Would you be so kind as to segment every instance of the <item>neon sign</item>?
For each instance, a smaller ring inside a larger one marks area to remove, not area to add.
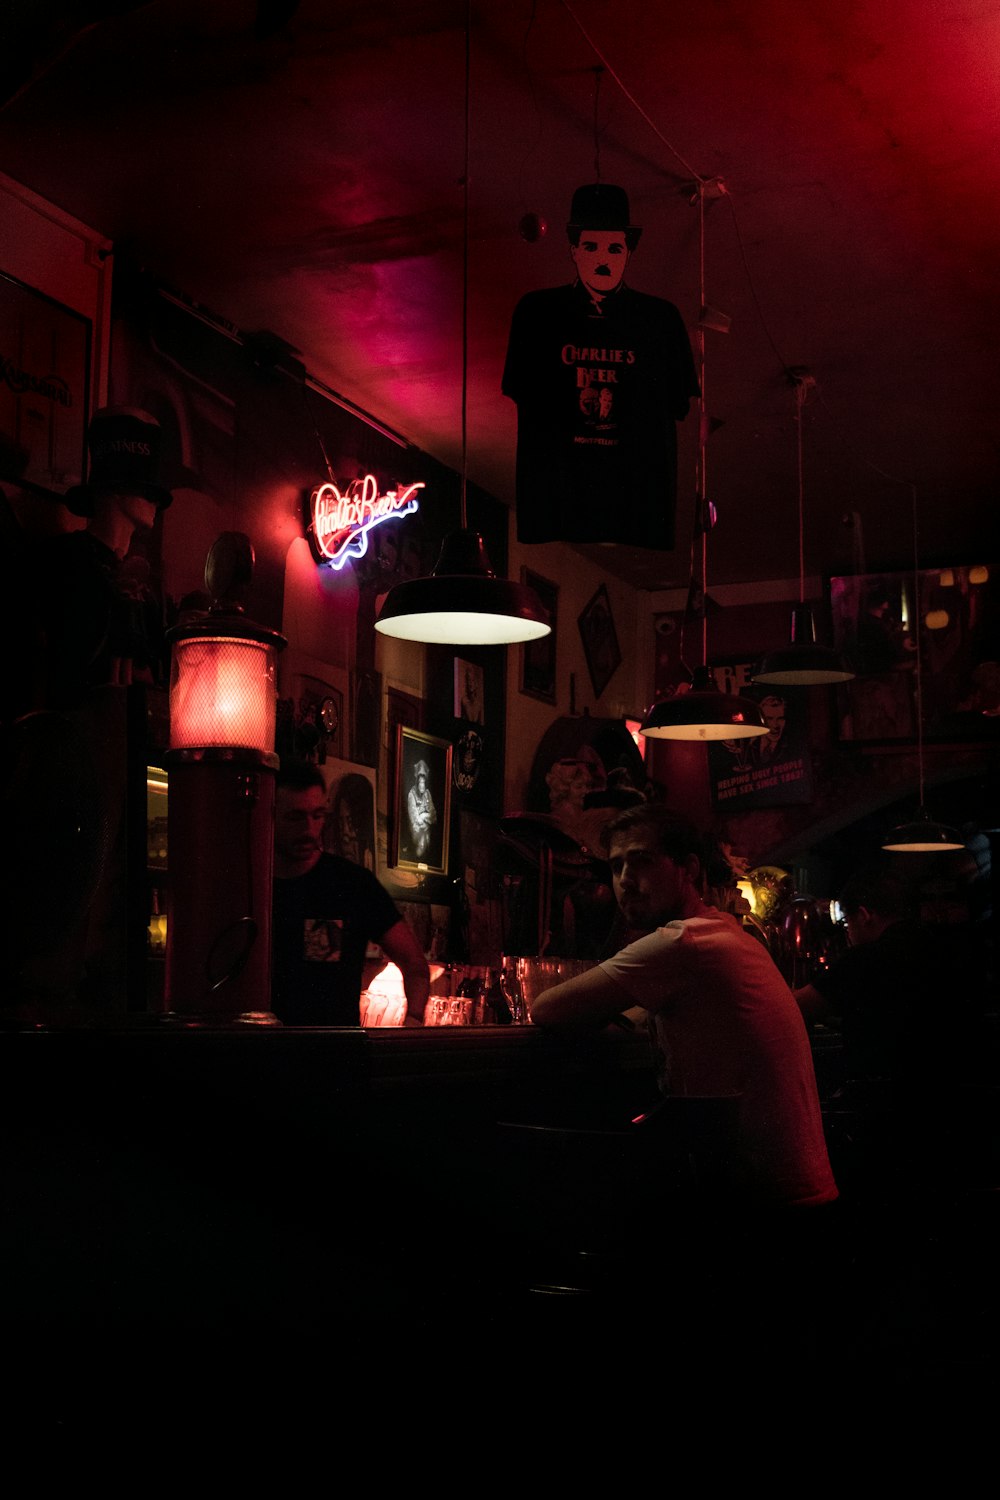
[[[384,521],[415,512],[418,508],[416,493],[425,487],[423,481],[389,490],[380,495],[376,477],[369,473],[364,478],[351,481],[342,493],[333,480],[322,484],[312,491],[309,504],[311,531],[321,560],[338,571],[349,559],[364,557],[368,546],[368,532]]]

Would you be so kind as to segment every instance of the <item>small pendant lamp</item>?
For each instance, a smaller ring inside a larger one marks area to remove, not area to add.
[[[924,805],[923,716],[921,626],[919,553],[916,487],[911,485],[913,549],[913,575],[914,589],[913,618],[916,622],[915,637],[915,671],[919,804],[916,816],[912,821],[893,828],[882,841],[882,848],[887,851],[905,853],[924,853],[956,850],[964,847],[964,842],[955,830],[932,820]]]
[[[807,686],[833,684],[848,681],[855,675],[838,653],[817,643],[812,606],[805,602],[803,468],[802,445],[802,410],[809,389],[815,386],[814,378],[805,371],[789,371],[795,389],[798,473],[799,580],[800,598],[792,613],[791,645],[767,654],[752,674],[752,680],[756,683],[778,686]]]
[[[707,664],[695,669],[690,691],[658,702],[650,708],[639,732],[650,738],[696,741],[726,740],[759,737],[768,733],[759,705],[748,698],[722,692],[715,686]]]
[[[529,642],[551,634],[551,624],[536,591],[493,574],[482,536],[467,526],[468,305],[469,299],[469,177],[471,36],[471,5],[467,0],[465,30],[465,122],[463,192],[463,307],[462,336],[461,529],[445,536],[437,563],[429,576],[404,582],[389,590],[373,628],[385,636],[433,644],[498,645]]]

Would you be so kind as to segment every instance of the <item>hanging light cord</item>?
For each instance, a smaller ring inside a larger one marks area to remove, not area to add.
[[[913,555],[914,603],[916,658],[916,689],[917,747],[919,807],[922,814],[924,810],[923,706],[922,683],[922,657],[921,638],[918,517],[917,486],[911,485],[911,502]]]
[[[803,410],[806,398],[806,384],[800,377],[796,382],[796,418],[797,452],[798,510],[799,557],[799,602],[804,605],[805,597],[804,531],[803,441],[802,432]]]
[[[699,392],[698,403],[699,422],[696,467],[696,501],[689,560],[689,583],[688,598],[681,624],[679,651],[680,661],[689,669],[685,655],[686,633],[690,615],[700,615],[701,664],[707,667],[707,533],[708,529],[707,500],[707,408],[705,392],[705,371],[706,367],[704,330],[699,322],[695,343]],[[705,195],[699,188],[697,195],[699,222],[699,285],[700,307],[705,305]],[[700,534],[700,580],[695,558]]]
[[[698,355],[699,400],[698,473],[696,523],[701,528],[701,587],[702,665],[708,667],[707,631],[707,535],[708,531],[707,498],[707,408],[705,389],[705,331],[699,318],[697,339]],[[706,306],[705,247],[705,192],[698,190],[699,246],[699,307]]]
[[[603,64],[599,64],[594,67],[595,80],[594,93],[594,119],[593,123],[594,135],[594,163],[595,179],[596,183],[601,183],[600,138],[599,115],[600,93],[601,81],[604,68]]]
[[[703,184],[707,180],[688,163],[677,149],[663,134],[652,119],[625,85],[623,81],[581,22],[567,0],[561,0],[562,5],[583,36],[588,45],[614,80],[618,87],[661,142],[699,185]]]
[[[471,0],[466,0],[465,41],[464,158],[462,181],[463,201],[463,247],[462,354],[460,519],[462,531],[467,528],[468,421],[468,364],[469,250],[470,237],[469,212],[471,40]]]

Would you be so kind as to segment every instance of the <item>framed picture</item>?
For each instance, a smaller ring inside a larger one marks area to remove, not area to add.
[[[916,669],[919,643],[924,735],[944,740],[977,736],[990,729],[1000,713],[1000,673],[997,669],[996,623],[1000,609],[1000,571],[994,563],[940,567],[909,572],[851,575],[830,578],[830,598],[834,643],[858,675],[837,689],[841,739],[861,741],[907,740],[916,738],[918,702]]]
[[[578,618],[579,629],[595,696],[601,696],[622,659],[606,587],[603,583],[592,597]]]
[[[466,803],[473,797],[479,785],[484,768],[486,749],[483,735],[473,728],[469,728],[462,733],[454,745],[453,758],[453,784],[456,791]]]
[[[339,856],[376,873],[376,778],[374,768],[340,759],[327,758],[321,769],[327,786],[328,813],[323,830],[323,847],[326,852]]]
[[[471,724],[484,724],[484,676],[482,666],[457,657],[454,661],[454,678],[453,707],[454,716]]]
[[[348,671],[298,655],[294,664],[296,670],[292,683],[294,744],[296,756],[323,764],[329,758],[344,759],[350,744],[348,725],[350,703]]]
[[[0,350],[4,350],[5,379],[0,380],[0,426],[28,455],[22,478],[60,495],[83,480],[86,470],[86,429],[88,417],[91,352],[91,321],[5,274],[0,274]]]
[[[713,664],[711,668],[714,684],[722,693],[738,693],[759,704],[768,734],[752,738],[715,741],[708,743],[708,764],[713,806],[726,814],[767,807],[809,803],[813,798],[813,760],[809,745],[807,702],[801,691],[783,692],[779,687],[752,683],[754,657]]]
[[[398,728],[394,771],[393,824],[390,863],[403,869],[442,876],[447,875],[452,775],[452,747],[449,742],[399,724]]]
[[[550,635],[521,647],[521,692],[551,704],[556,702],[557,627],[559,590],[556,584],[526,568],[521,569],[521,581],[533,589],[541,602],[551,629]]]

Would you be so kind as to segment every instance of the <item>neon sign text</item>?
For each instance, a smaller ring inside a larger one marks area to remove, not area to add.
[[[376,476],[369,474],[363,478],[351,481],[342,493],[334,482],[327,482],[314,489],[310,498],[311,526],[317,551],[337,571],[350,559],[363,557],[367,551],[369,531],[386,520],[415,512],[418,508],[416,493],[425,487],[422,481],[379,494]]]

